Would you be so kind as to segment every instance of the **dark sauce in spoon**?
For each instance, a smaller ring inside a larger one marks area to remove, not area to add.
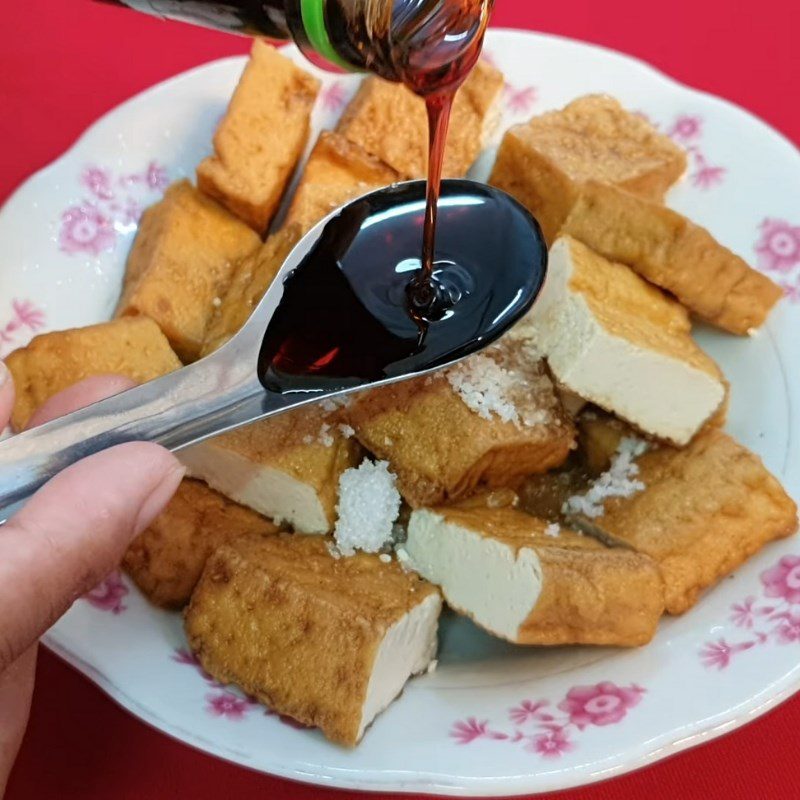
[[[444,365],[498,338],[529,308],[544,281],[547,253],[540,229],[527,210],[499,189],[465,180],[447,180],[442,183],[437,231],[437,259],[433,264],[433,277],[445,301],[428,314],[410,314],[407,302],[408,285],[421,276],[420,241],[426,218],[426,185],[421,181],[401,184],[369,194],[351,204],[327,222],[318,240],[284,281],[283,296],[265,332],[258,364],[260,381],[270,391],[315,393],[350,387]]]

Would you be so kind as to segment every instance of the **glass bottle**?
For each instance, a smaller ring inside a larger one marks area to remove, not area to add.
[[[322,59],[340,69],[371,72],[390,80],[403,82],[419,95],[447,90],[460,82],[477,60],[483,35],[494,0],[103,0],[164,18],[182,20],[225,31],[295,42],[313,62]]]

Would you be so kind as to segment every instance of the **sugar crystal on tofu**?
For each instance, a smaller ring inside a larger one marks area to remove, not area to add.
[[[504,136],[490,180],[492,184],[512,194],[537,218],[549,243],[553,241],[577,197],[583,183],[592,179],[615,185],[654,201],[661,201],[666,191],[686,170],[685,152],[640,116],[626,110],[613,98],[601,95],[590,95],[574,100],[564,108],[534,117],[529,122],[511,127]]]
[[[367,152],[359,145],[332,131],[322,131],[309,157],[287,215],[286,225],[297,224],[304,233],[330,212],[359,196],[394,183],[399,179],[398,173],[389,166]]]
[[[197,170],[198,186],[206,193],[220,202],[260,234],[264,233],[278,208],[282,196],[307,142],[312,109],[320,87],[320,82],[263,41],[255,40],[247,63],[226,112],[214,136],[214,154],[202,161]]]
[[[427,175],[428,129],[424,100],[400,84],[386,81],[376,77],[368,77],[362,83],[356,95],[345,111],[336,131],[387,164],[403,178],[423,178]],[[481,60],[458,91],[453,104],[443,168],[443,177],[463,177],[487,143],[496,126],[504,83],[502,74],[486,62]]]
[[[563,232],[584,243],[607,258],[626,264],[647,280],[670,292],[687,307],[705,320],[732,333],[744,334],[760,326],[783,293],[781,288],[766,276],[750,267],[744,260],[717,242],[709,232],[677,212],[610,186],[590,181],[583,188],[563,227]]]
[[[623,548],[608,548],[588,537],[510,507],[495,508],[472,504],[413,510],[403,551],[405,564],[439,587],[448,605],[494,635],[518,644],[541,645],[582,644],[633,646],[645,644],[652,638],[663,609],[663,585],[656,565],[648,558]]]
[[[181,367],[181,363],[156,323],[145,317],[119,319],[86,327],[52,332],[36,336],[28,345],[13,352],[4,360],[14,379],[16,395],[11,419],[12,427],[18,431],[24,428],[34,411],[55,394],[88,377],[106,374],[124,375],[137,383],[146,382]]]
[[[294,246],[300,238],[300,231],[297,226],[291,225],[284,228],[267,239],[263,245],[241,260],[236,266],[228,289],[215,305],[204,339],[201,355],[208,355],[226,343],[245,323],[273,281]]]
[[[518,337],[527,332],[546,358],[553,374],[561,385],[599,406],[614,413],[646,433],[682,445],[689,441],[720,407],[726,395],[726,384],[716,363],[692,340],[689,317],[684,308],[621,264],[609,261],[569,237],[560,237],[550,250],[548,279],[531,313],[514,329]]]
[[[334,534],[338,549],[344,555],[352,555],[356,549],[372,553],[378,552],[392,540],[393,526],[400,512],[401,498],[396,486],[395,476],[390,472],[388,462],[383,461],[375,462],[365,459],[358,467],[345,470],[339,477],[337,516]]]
[[[702,591],[736,568],[768,542],[794,533],[798,526],[796,505],[757,457],[720,430],[709,428],[700,433],[684,450],[667,447],[653,449],[636,458],[636,479],[642,488],[628,495],[605,498],[601,514],[588,519],[575,514],[572,522],[608,542],[626,545],[650,557],[659,565],[665,581],[666,609],[671,614],[681,614],[695,603]]]
[[[241,536],[252,534],[266,535],[278,532],[279,527],[269,520],[230,501],[201,482],[187,479],[182,482],[175,495],[164,510],[144,532],[137,537],[127,550],[123,562],[124,567],[151,602],[164,607],[181,608],[188,602],[209,555],[221,545]]]
[[[189,362],[198,358],[214,308],[214,300],[226,292],[238,261],[256,250],[261,244],[259,237],[243,223],[184,180],[171,185],[160,202],[145,210],[127,262],[122,294],[117,307],[117,316],[147,316],[156,321],[183,362]]]
[[[413,508],[463,497],[481,486],[496,487],[513,486],[531,473],[542,472],[562,464],[573,445],[575,431],[563,411],[540,359],[529,357],[523,344],[508,340],[443,372],[371,390],[355,396],[348,410],[349,421],[363,445],[380,459],[388,461],[402,496]]]
[[[410,677],[426,672],[435,658],[441,599],[434,587],[394,563],[385,563],[377,555],[358,554],[349,558],[333,558],[323,538],[281,534],[277,536],[239,539],[219,549],[209,560],[186,613],[185,624],[189,642],[205,670],[223,683],[233,683],[277,712],[321,729],[328,740],[354,747],[376,717],[397,697]]]
[[[180,452],[180,457],[192,477],[200,478],[224,495],[278,522],[284,522],[301,533],[322,534],[333,530],[339,477],[346,470],[360,463],[362,453],[356,439],[344,435],[339,427],[341,410],[327,411],[319,405],[302,407],[213,438]]]

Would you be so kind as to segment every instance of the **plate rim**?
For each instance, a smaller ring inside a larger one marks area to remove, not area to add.
[[[57,633],[49,632],[42,637],[42,644],[99,687],[112,701],[152,728],[195,749],[257,772],[312,785],[369,792],[430,793],[452,796],[529,795],[590,785],[640,769],[729,733],[765,714],[800,690],[800,664],[763,689],[771,694],[766,699],[758,695],[717,715],[713,719],[689,723],[691,731],[681,736],[674,732],[672,741],[660,744],[644,741],[639,749],[616,756],[616,762],[593,771],[576,771],[574,776],[561,773],[553,784],[532,774],[475,778],[459,776],[458,784],[444,783],[433,773],[419,773],[416,780],[370,778],[364,784],[363,772],[335,769],[304,771],[299,765],[286,768],[277,762],[268,771],[243,762],[214,743],[178,728],[137,703],[131,696],[104,674],[59,642]],[[650,79],[658,79],[668,90],[701,99],[705,103],[743,115],[763,133],[786,150],[786,156],[800,160],[800,150],[785,134],[737,103],[686,84],[640,58],[598,44],[560,35],[510,27],[491,27],[494,35],[526,38],[529,42],[555,42],[588,50],[619,61]],[[148,96],[157,95],[184,80],[211,67],[229,63],[244,64],[247,55],[233,55],[200,64],[143,89],[105,112],[84,129],[62,153],[18,184],[0,206],[1,215],[40,177],[45,177],[63,161],[69,159],[88,137],[118,112]]]

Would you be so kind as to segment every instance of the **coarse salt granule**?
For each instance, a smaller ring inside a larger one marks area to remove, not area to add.
[[[355,435],[355,431],[353,427],[345,423],[338,424],[339,432],[346,438],[350,438]]]
[[[635,437],[623,437],[607,471],[601,474],[590,486],[586,493],[568,498],[562,509],[563,513],[569,515],[580,514],[590,518],[596,518],[603,514],[605,500],[614,497],[627,498],[645,489],[645,484],[636,478],[639,473],[639,467],[634,461],[648,449],[648,443]]]
[[[555,538],[559,537],[561,529],[559,523],[549,523],[546,528],[544,532],[546,536]]]
[[[484,354],[477,354],[463,361],[446,371],[448,381],[469,408],[485,419],[491,420],[493,413],[503,421],[519,424],[519,415],[514,403],[510,401],[509,396],[516,382],[514,376],[490,357]]]
[[[389,463],[385,461],[373,462],[366,458],[358,467],[345,470],[339,478],[339,499],[337,507],[338,518],[335,526],[334,537],[343,555],[353,555],[356,549],[374,553],[379,552],[385,544],[392,541],[393,527],[400,510],[401,498],[396,486],[396,477],[389,470]]]
[[[320,407],[326,412],[331,413],[341,408],[346,408],[350,401],[350,396],[337,396],[330,398],[326,398],[320,401]]]

